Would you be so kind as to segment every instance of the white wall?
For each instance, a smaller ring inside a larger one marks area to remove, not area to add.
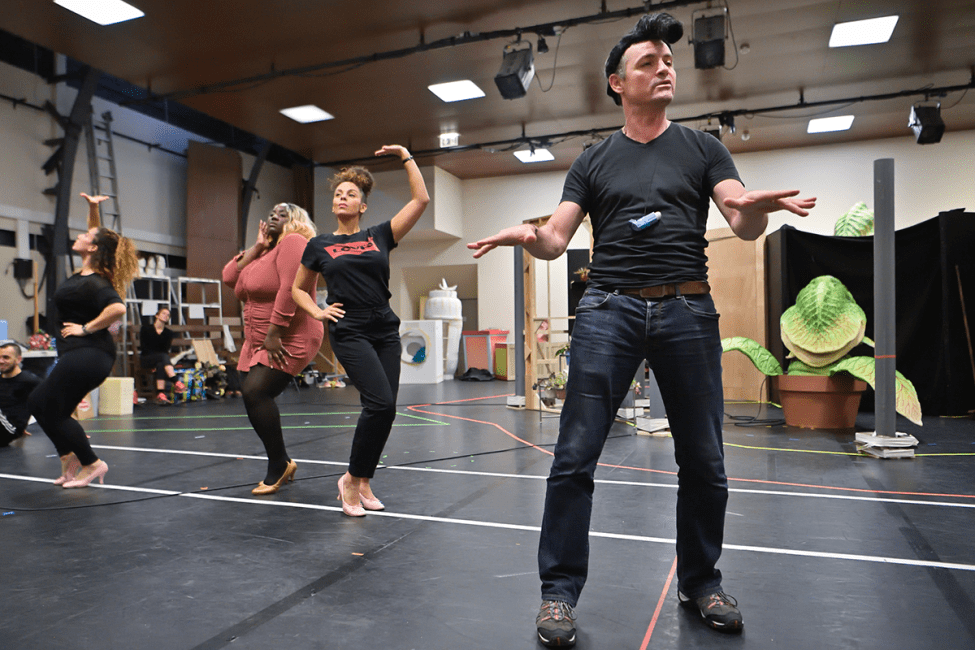
[[[946,133],[941,144],[918,146],[909,131],[901,138],[859,143],[736,155],[735,160],[747,187],[754,189],[796,188],[820,200],[811,217],[803,219],[790,215],[771,215],[769,232],[787,222],[807,231],[831,235],[834,221],[859,200],[873,207],[873,160],[880,158],[895,159],[895,209],[898,229],[932,218],[940,211],[959,208],[975,211],[975,131]],[[565,172],[552,172],[462,181],[426,166],[423,173],[435,191],[430,211],[437,223],[462,231],[460,238],[408,236],[393,255],[391,274],[392,307],[404,318],[414,318],[416,296],[407,291],[407,277],[417,267],[477,267],[478,327],[512,330],[514,318],[513,295],[515,273],[511,249],[499,249],[475,262],[466,244],[528,219],[550,215],[558,204]],[[116,138],[122,186],[123,226],[141,249],[185,255],[185,159]],[[26,220],[35,234],[41,223],[53,223],[54,199],[41,193],[55,181],[39,168],[52,152],[42,141],[61,134],[49,115],[0,100],[0,228],[16,230],[18,220]],[[258,181],[259,196],[254,195],[248,227],[247,243],[254,241],[258,222],[277,202],[294,200],[290,170],[266,162]],[[67,113],[74,91],[63,90],[56,95],[47,84],[30,74],[0,63],[0,93],[40,105],[51,98]],[[97,101],[96,111],[112,110],[118,131],[181,151],[177,143],[190,137],[160,122]],[[538,313],[565,314],[566,270],[562,259],[539,267]],[[377,189],[370,201],[371,217],[389,218],[409,196],[405,173],[399,170],[377,174]],[[0,255],[6,274],[0,275],[0,299],[4,305],[1,317],[20,324],[34,309],[22,296],[9,270],[10,255]],[[335,228],[327,182],[334,169],[315,169],[315,211],[320,232]],[[74,192],[87,190],[88,179],[84,153],[80,151],[75,170]],[[71,207],[71,227],[84,228],[85,204],[80,198]],[[588,233],[580,229],[569,248],[588,249]],[[726,226],[713,207],[709,228]],[[254,159],[244,155],[244,174],[248,176]],[[11,335],[21,337],[26,333],[13,329]],[[436,188],[444,190],[438,203]]]

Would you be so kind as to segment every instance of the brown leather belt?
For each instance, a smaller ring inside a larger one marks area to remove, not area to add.
[[[689,281],[684,283],[658,285],[636,289],[621,289],[620,293],[636,296],[647,299],[663,298],[675,296],[679,293],[683,295],[687,295],[706,294],[710,293],[710,287],[708,283],[704,281]]]

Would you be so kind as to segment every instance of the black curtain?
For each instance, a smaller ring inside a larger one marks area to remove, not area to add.
[[[975,407],[975,382],[961,301],[964,294],[969,329],[975,324],[975,215],[958,210],[940,213],[937,217],[895,232],[896,368],[915,385],[924,415],[960,415]],[[766,259],[768,311],[768,339],[772,353],[783,363],[787,351],[781,341],[779,322],[782,312],[794,303],[798,292],[816,276],[833,275],[845,284],[867,316],[866,336],[873,338],[873,237],[831,237],[802,232],[788,225],[767,237]],[[850,353],[855,356],[874,356],[873,348],[861,344]],[[872,411],[874,399],[869,389],[861,403],[861,411]],[[961,279],[962,293],[959,289],[958,274]]]

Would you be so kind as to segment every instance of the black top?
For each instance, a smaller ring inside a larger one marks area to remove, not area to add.
[[[174,334],[169,328],[164,327],[161,334],[157,333],[154,324],[145,324],[141,327],[140,334],[140,355],[145,356],[156,354],[169,354]]]
[[[29,371],[22,370],[19,374],[11,378],[0,377],[0,419],[0,426],[7,428],[10,434],[23,430],[27,425],[30,417],[27,400],[30,393],[43,381],[38,377]],[[13,426],[11,430],[7,425]],[[6,424],[1,420],[6,419]]]
[[[389,254],[397,245],[393,237],[391,223],[387,221],[352,235],[321,234],[308,241],[301,262],[307,269],[323,274],[328,290],[327,304],[341,303],[345,309],[382,306],[388,303],[391,296],[389,289]]]
[[[634,141],[618,131],[605,140],[583,152],[572,165],[565,182],[562,200],[577,203],[590,217],[593,225],[594,247],[589,273],[590,286],[608,290],[635,288],[707,278],[706,229],[710,201],[715,185],[726,179],[740,179],[729,153],[719,140],[703,132],[672,123],[663,133],[647,144]],[[655,212],[660,212],[659,220],[640,230],[629,222]]]
[[[106,351],[114,358],[116,353],[116,348],[113,338],[107,329],[102,329],[85,336],[71,336],[66,339],[62,338],[61,331],[65,323],[86,324],[99,315],[109,304],[124,303],[109,281],[96,273],[87,275],[75,274],[64,281],[57,289],[54,296],[58,317],[55,330],[58,355],[83,347],[92,347]]]

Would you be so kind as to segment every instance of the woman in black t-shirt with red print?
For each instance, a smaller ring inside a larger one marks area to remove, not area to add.
[[[354,435],[348,470],[337,482],[344,515],[364,516],[367,510],[383,510],[383,504],[372,492],[370,485],[394,420],[399,383],[401,348],[399,333],[400,320],[389,306],[389,253],[416,223],[430,200],[417,164],[404,146],[388,145],[375,152],[377,156],[396,155],[402,160],[409,178],[411,200],[389,221],[361,230],[360,220],[367,207],[366,201],[374,183],[372,175],[361,166],[344,169],[332,178],[333,210],[339,225],[333,233],[320,235],[309,241],[291,291],[296,304],[318,320],[327,322],[332,348],[360,395],[362,410]],[[328,305],[323,311],[314,300],[314,275],[321,272],[328,288]]]
[[[80,423],[72,418],[72,413],[87,394],[102,384],[111,372],[116,356],[115,343],[107,328],[125,315],[126,309],[122,296],[128,284],[138,271],[136,252],[131,241],[100,225],[99,203],[109,197],[82,195],[89,203],[88,230],[79,234],[71,250],[82,258],[82,269],[58,286],[54,296],[57,313],[56,335],[58,360],[48,376],[31,394],[28,401],[31,413],[54,444],[61,461],[62,473],[54,482],[65,488],[85,487],[96,478],[102,483],[109,466],[95,455]]]

